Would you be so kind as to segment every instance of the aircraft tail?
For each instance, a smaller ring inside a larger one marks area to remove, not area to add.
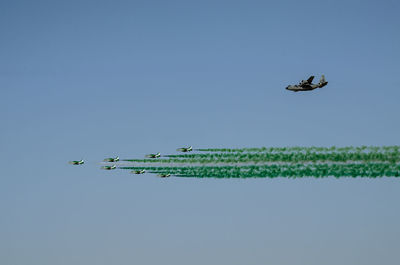
[[[329,83],[325,80],[325,76],[323,75],[321,75],[320,82],[319,80],[318,87],[321,88],[327,85]]]

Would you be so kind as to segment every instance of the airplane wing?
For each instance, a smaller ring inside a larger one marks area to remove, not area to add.
[[[314,76],[310,76],[307,80],[307,82],[311,84],[314,78]]]

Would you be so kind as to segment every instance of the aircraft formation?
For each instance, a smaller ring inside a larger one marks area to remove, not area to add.
[[[119,155],[115,157],[106,158],[102,161],[105,162],[111,163],[120,161]],[[177,151],[184,152],[189,152],[193,151],[192,145],[188,147],[182,147],[177,149]],[[117,167],[116,163],[112,165],[106,165],[101,167],[101,169],[106,170],[113,170],[117,168]],[[156,159],[161,157],[161,153],[157,152],[159,153],[145,155],[146,158]],[[70,161],[67,163],[74,165],[80,165],[84,164],[84,160],[77,160],[75,161]],[[142,169],[143,170],[134,170],[130,172],[133,174],[142,174],[146,173],[146,170]],[[158,174],[157,176],[161,177],[162,178],[170,177],[172,175],[170,174]]]

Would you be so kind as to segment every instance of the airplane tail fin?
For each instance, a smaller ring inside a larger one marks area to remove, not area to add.
[[[318,84],[319,88],[321,88],[327,85],[329,83],[325,80],[325,76],[323,75],[322,74],[320,80]]]

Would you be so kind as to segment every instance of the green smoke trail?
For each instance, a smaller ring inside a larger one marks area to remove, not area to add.
[[[289,163],[312,162],[350,162],[354,161],[367,162],[386,162],[393,163],[400,162],[400,152],[374,152],[363,152],[359,151],[355,152],[342,152],[317,153],[315,152],[294,152],[286,153],[282,152],[274,153],[217,153],[195,154],[166,155],[167,159],[160,159],[156,160],[152,159],[145,159],[137,160],[139,159],[125,160],[125,161],[149,163],[159,162],[160,163],[179,163],[183,162],[188,163],[200,163],[204,164],[217,163],[242,163],[283,162]]]
[[[383,176],[392,177],[398,177],[400,172],[400,146],[386,146],[334,147],[296,147],[221,149],[196,149],[202,153],[170,155],[165,155],[166,158],[154,159],[126,159],[125,161],[132,162],[133,166],[119,167],[123,169],[139,170],[144,169],[148,172],[162,174],[169,174],[181,177],[226,178],[264,178],[287,177],[291,178],[302,177],[314,177],[319,178],[331,176],[336,177],[365,177],[374,178]],[[135,166],[136,163],[144,163],[144,166]]]
[[[297,147],[272,147],[250,148],[236,148],[232,149],[226,148],[217,148],[199,149],[195,149],[196,151],[207,152],[219,152],[232,153],[255,152],[331,152],[336,151],[341,152],[372,151],[370,152],[388,151],[399,152],[400,146],[367,146],[355,147],[351,146],[345,147],[338,147],[334,146],[330,147],[301,147],[295,146]]]
[[[385,176],[388,177],[400,177],[400,165],[395,164],[371,163],[365,164],[315,164],[275,165],[270,165],[258,166],[254,165],[244,166],[216,166],[176,167],[123,167],[123,169],[133,169],[131,170],[145,169],[154,173],[168,173],[180,177],[219,178],[266,178],[287,177],[291,178],[312,177],[321,178],[331,176],[338,178],[341,177],[364,177],[373,178]]]

